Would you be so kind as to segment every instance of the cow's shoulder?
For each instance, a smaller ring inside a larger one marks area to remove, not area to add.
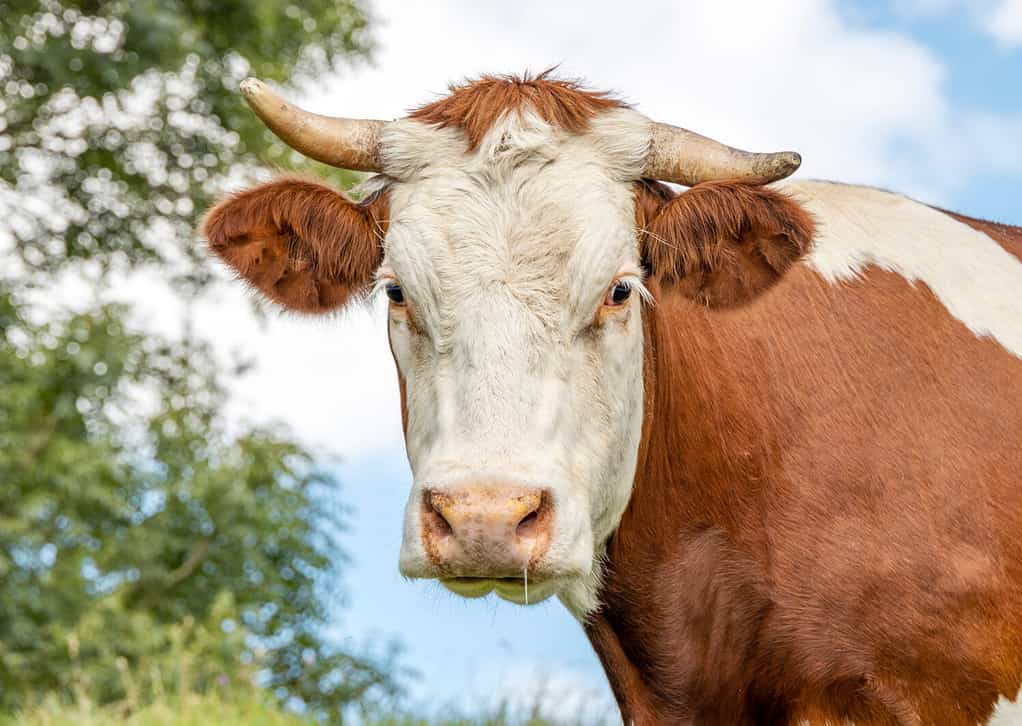
[[[927,290],[941,303],[946,311],[979,338],[992,338],[1014,356],[1022,358],[1022,244],[1022,228],[970,218],[924,204],[905,195],[871,187],[820,181],[799,181],[778,185],[807,208],[817,225],[814,247],[804,264],[831,285],[860,282],[876,270],[898,275],[925,295]]]

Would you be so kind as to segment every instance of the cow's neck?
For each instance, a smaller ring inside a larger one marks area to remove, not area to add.
[[[780,444],[764,435],[768,429],[757,417],[757,388],[741,372],[757,362],[729,360],[727,346],[715,337],[711,314],[668,292],[646,315],[646,411],[633,494],[617,531],[608,545],[608,563],[600,610],[587,622],[586,631],[606,670],[627,723],[743,723],[784,718],[781,704],[758,701],[750,663],[758,626],[768,604],[758,567],[747,553],[766,553],[763,522],[756,520],[758,487],[768,479]]]

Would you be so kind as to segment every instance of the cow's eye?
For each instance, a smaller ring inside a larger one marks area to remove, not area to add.
[[[618,306],[622,305],[630,298],[632,291],[632,287],[629,282],[621,280],[616,282],[609,290],[603,303],[608,306]]]
[[[397,305],[403,305],[405,302],[405,297],[402,288],[397,282],[392,281],[386,283],[384,287],[385,293],[391,302]]]

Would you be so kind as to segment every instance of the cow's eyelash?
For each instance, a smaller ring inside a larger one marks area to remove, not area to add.
[[[389,267],[382,267],[376,272],[370,292],[373,295],[382,292],[387,285],[393,283],[401,284],[399,279]]]
[[[652,306],[655,302],[653,296],[644,283],[642,275],[638,273],[629,272],[617,276],[613,284],[619,283],[625,283],[631,288],[633,292],[638,294],[642,301],[647,304]]]

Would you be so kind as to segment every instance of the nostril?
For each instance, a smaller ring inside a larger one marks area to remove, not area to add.
[[[434,528],[437,533],[445,536],[449,536],[453,534],[453,529],[449,523],[444,517],[443,514],[434,510],[433,512],[434,522]]]
[[[443,510],[449,503],[448,498],[435,492],[430,492],[424,497],[425,513],[428,519],[428,524],[435,534],[445,536],[449,536],[453,534],[453,528],[444,515]]]
[[[519,537],[527,537],[534,536],[538,527],[539,515],[538,511],[532,511],[520,520],[515,531]]]

